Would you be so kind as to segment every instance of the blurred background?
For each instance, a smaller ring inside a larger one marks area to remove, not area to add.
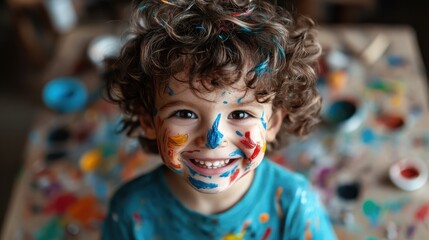
[[[3,222],[15,180],[20,173],[25,148],[28,140],[28,136],[38,111],[45,108],[41,98],[41,92],[44,84],[49,80],[45,78],[46,70],[54,57],[62,39],[77,28],[100,23],[113,24],[125,24],[124,20],[128,15],[128,5],[131,1],[123,0],[119,1],[111,0],[0,0],[0,108],[0,220]],[[392,25],[408,25],[415,30],[425,69],[429,69],[429,32],[427,28],[427,15],[429,11],[429,1],[373,0],[277,0],[277,4],[290,9],[294,9],[315,19],[318,24],[327,26],[341,24],[368,24],[372,23]]]

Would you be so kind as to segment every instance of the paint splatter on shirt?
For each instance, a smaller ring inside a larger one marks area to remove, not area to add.
[[[103,225],[102,240],[117,239],[129,240],[134,239],[140,240],[145,239],[296,239],[304,240],[310,236],[313,240],[324,239],[334,240],[336,238],[328,217],[316,194],[312,190],[307,180],[302,176],[287,170],[268,160],[264,160],[256,170],[255,176],[252,184],[245,196],[230,209],[222,213],[209,215],[196,212],[183,205],[170,193],[163,174],[163,166],[126,184],[117,191],[111,201],[109,213]]]

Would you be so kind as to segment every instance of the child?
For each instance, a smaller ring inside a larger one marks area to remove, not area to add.
[[[315,88],[315,65],[321,50],[315,39],[312,20],[301,17],[296,19],[288,12],[263,1],[221,0],[146,0],[138,5],[132,18],[132,37],[125,45],[119,58],[113,61],[107,85],[109,99],[118,104],[129,118],[125,127],[128,133],[138,129],[142,132],[141,142],[145,149],[158,152],[162,158],[164,165],[122,186],[113,197],[103,230],[101,239],[336,239],[328,217],[309,184],[302,176],[288,171],[264,158],[265,153],[279,147],[284,133],[304,136],[318,122],[321,100]]]

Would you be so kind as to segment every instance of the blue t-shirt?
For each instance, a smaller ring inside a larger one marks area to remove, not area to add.
[[[212,239],[216,240],[225,239],[314,239],[332,240],[336,238],[329,219],[317,196],[306,179],[300,175],[289,171],[268,160],[264,160],[256,170],[252,185],[242,199],[225,212],[209,215],[199,213],[188,208],[178,201],[168,189],[163,173],[163,166],[124,185],[116,192],[111,201],[108,215],[103,225],[102,240],[155,239]]]

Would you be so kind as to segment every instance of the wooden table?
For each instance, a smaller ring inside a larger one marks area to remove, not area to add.
[[[348,80],[336,85],[331,74],[334,70],[326,71],[325,81],[319,81],[324,100],[324,109],[339,97],[353,97],[361,103],[363,113],[359,126],[351,132],[338,127],[322,128],[305,141],[295,141],[272,159],[308,176],[319,192],[334,222],[339,239],[394,239],[395,235],[400,239],[425,239],[429,234],[425,217],[425,210],[429,203],[429,184],[416,191],[406,192],[393,185],[388,178],[388,168],[401,157],[418,158],[428,164],[429,151],[428,106],[426,79],[414,32],[409,27],[363,26],[321,27],[320,35],[325,57],[334,50],[344,50],[353,55],[346,55],[349,63],[341,69]],[[106,141],[105,134],[112,134],[111,127],[117,126],[117,110],[101,101],[96,101],[83,112],[60,116],[49,111],[41,112],[29,136],[24,165],[17,181],[3,228],[2,239],[35,239],[60,237],[66,239],[97,239],[99,227],[106,210],[108,198],[121,183],[159,164],[159,158],[145,154],[139,150],[135,141],[119,137]],[[62,75],[77,75],[89,86],[98,85],[99,75],[91,66],[82,71],[75,71],[81,55],[69,53],[84,53],[89,40],[98,35],[106,33],[97,26],[81,28],[62,39],[58,53],[43,77],[44,81]],[[391,132],[378,128],[376,116],[380,109],[403,114],[406,120],[404,128]],[[389,46],[370,64],[362,59],[362,53],[378,36],[382,36]],[[81,155],[96,148],[104,154],[102,162],[92,171],[84,171],[80,166]],[[64,126],[73,134],[67,141],[56,145],[47,140],[53,128]],[[357,186],[357,197],[347,202],[337,194],[339,186]],[[371,83],[376,78],[386,84],[382,86],[396,86],[392,92],[385,88],[377,88]],[[58,150],[66,150],[67,155],[46,161],[48,155]],[[402,60],[401,64],[387,64],[386,59]],[[108,152],[106,146],[113,147],[114,151]],[[90,213],[84,214],[85,210],[92,209]]]

